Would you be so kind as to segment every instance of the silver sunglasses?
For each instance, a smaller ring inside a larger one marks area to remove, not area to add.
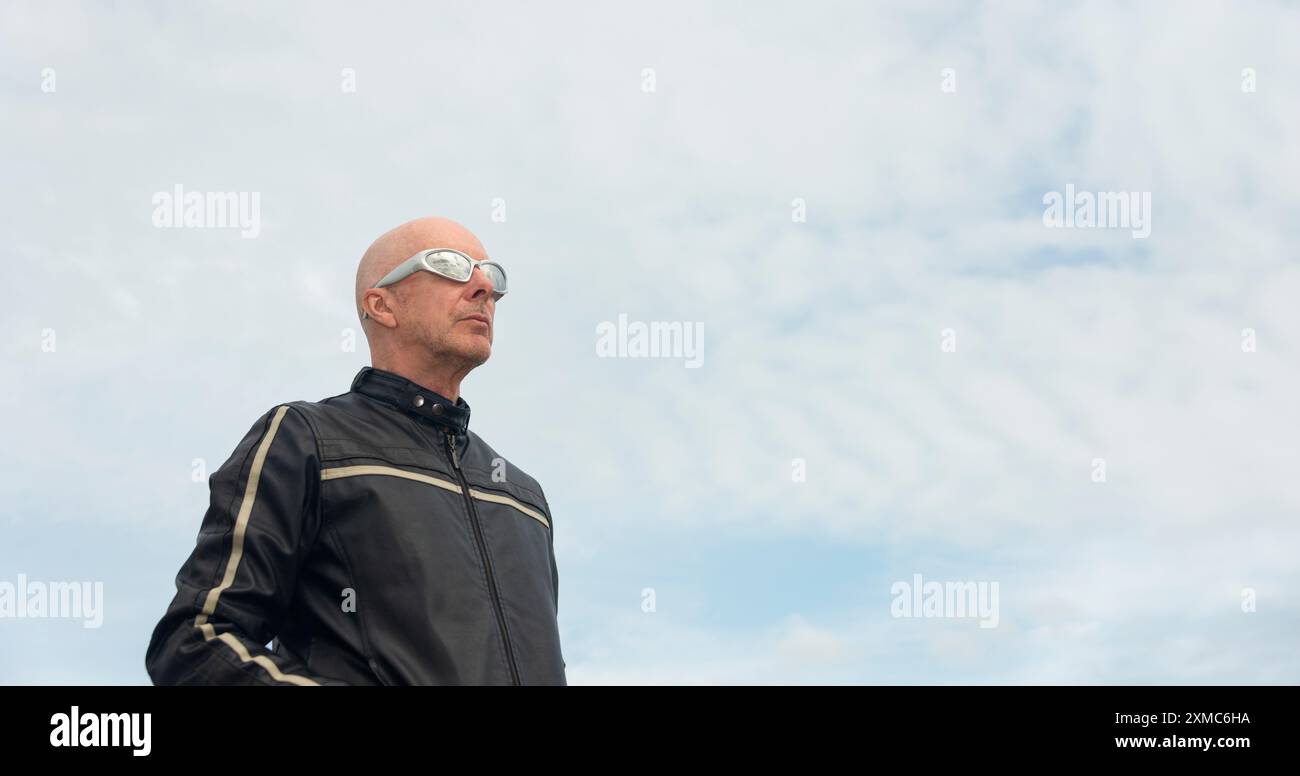
[[[507,278],[504,270],[498,263],[487,260],[476,260],[462,252],[452,249],[427,249],[416,254],[399,265],[377,282],[372,288],[380,288],[392,285],[419,271],[427,271],[457,282],[466,283],[470,280],[475,267],[480,267],[491,283],[493,288],[492,292],[494,300],[500,300],[507,292]],[[363,309],[362,320],[369,317]]]

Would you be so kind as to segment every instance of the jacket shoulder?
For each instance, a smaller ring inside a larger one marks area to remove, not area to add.
[[[347,392],[315,401],[300,400],[283,403],[304,418],[320,439],[323,431],[327,431],[341,423],[356,418],[366,412],[366,408],[357,401],[358,395],[352,392]]]

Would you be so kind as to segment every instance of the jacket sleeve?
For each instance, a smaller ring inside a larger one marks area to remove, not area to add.
[[[558,594],[559,590],[558,569],[555,556],[553,534],[552,534],[549,551],[551,570],[553,582],[553,599],[555,604],[555,608],[558,616]]]
[[[289,685],[342,684],[338,680],[310,674],[299,660],[267,649],[265,645],[278,634],[292,600],[299,569],[319,529],[319,459],[314,435],[302,414],[286,405],[272,409],[255,423],[226,462],[210,478],[210,504],[201,524],[195,547],[175,578],[177,593],[153,633],[146,654],[146,667],[154,684]]]
[[[554,547],[554,522],[550,508],[543,494],[543,502],[550,526],[549,537],[549,554],[551,571],[553,583],[553,598],[558,619],[558,600],[559,586],[558,569]],[[561,657],[563,666],[567,669],[567,662]]]
[[[543,507],[548,523],[548,549],[550,568],[553,584],[553,599],[555,608],[558,616],[558,598],[559,588],[558,569],[554,547],[554,522],[549,504],[546,499],[543,493],[541,497]]]

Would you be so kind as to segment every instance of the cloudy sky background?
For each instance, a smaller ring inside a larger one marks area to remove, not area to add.
[[[19,2],[0,5],[0,247],[9,294],[0,314],[5,379],[0,390],[0,580],[102,580],[107,600],[101,629],[72,620],[0,619],[0,683],[147,683],[143,653],[208,504],[206,481],[191,481],[194,458],[215,470],[258,416],[278,403],[342,393],[368,354],[344,350],[356,260],[377,234],[414,216],[442,214],[467,224],[511,273],[512,295],[499,307],[493,358],[462,385],[476,431],[544,485],[556,522],[562,636],[570,683],[1300,682],[1299,221],[1300,7],[1272,3],[707,4],[85,4]],[[1152,235],[1136,241],[1127,229],[1046,229],[1042,196],[1070,183],[1082,191],[1151,191]],[[180,183],[188,190],[260,192],[261,236],[243,240],[236,229],[155,229],[151,197]],[[890,585],[919,573],[930,580],[999,582],[1000,621],[892,618]],[[595,326],[623,314],[635,321],[702,321],[705,361],[597,358]],[[940,90],[943,68],[956,70],[956,92]],[[356,93],[341,90],[343,68],[356,70]],[[794,458],[807,461],[807,482],[792,482]],[[794,199],[807,201],[807,223],[791,220]],[[56,92],[41,91],[43,69],[56,71]],[[1257,594],[1257,612],[1241,611],[1244,588]],[[1256,71],[1257,92],[1242,92],[1245,67]],[[1257,352],[1242,352],[1245,328],[1256,330]],[[1093,459],[1106,459],[1106,482],[1093,482]],[[943,329],[956,333],[956,352],[941,351]]]

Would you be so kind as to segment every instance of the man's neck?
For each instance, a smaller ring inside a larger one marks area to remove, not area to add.
[[[402,359],[372,359],[373,368],[397,374],[421,386],[437,393],[453,403],[458,403],[461,382],[469,370],[448,362],[437,364],[423,364],[403,363]]]

